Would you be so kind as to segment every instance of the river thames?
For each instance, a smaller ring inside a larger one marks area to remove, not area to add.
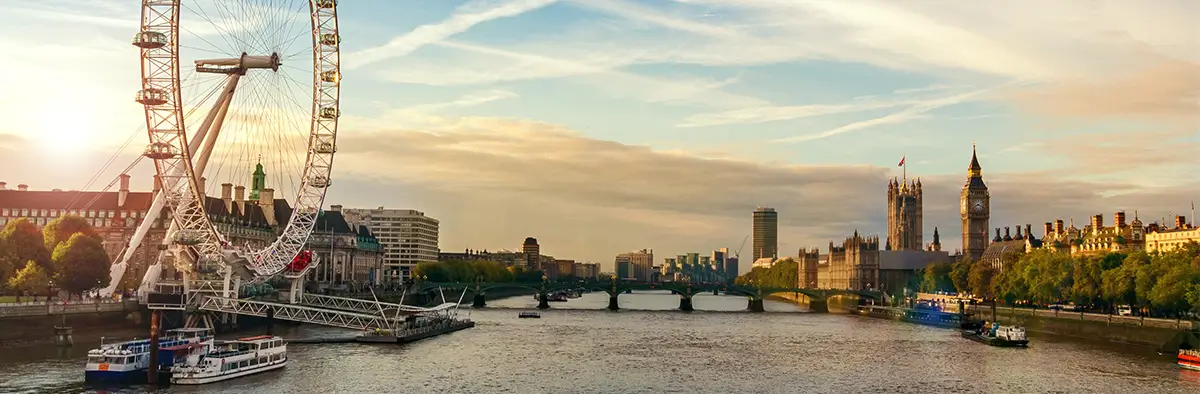
[[[537,305],[530,296],[491,301],[488,309],[462,311],[479,323],[475,328],[406,345],[333,344],[289,344],[290,364],[283,370],[202,386],[158,388],[136,387],[107,392],[303,393],[683,393],[929,393],[933,392],[990,393],[1098,392],[1113,393],[1179,393],[1200,391],[1200,374],[1180,370],[1169,358],[1155,356],[1151,349],[1034,335],[1029,349],[995,348],[962,339],[957,331],[847,315],[806,313],[789,303],[766,301],[767,314],[744,313],[745,297],[701,295],[694,298],[696,313],[677,313],[678,297],[667,293],[622,294],[620,312],[606,312],[607,294],[595,293],[563,303],[552,303],[553,309],[541,312],[542,319],[517,319],[518,309]],[[0,393],[56,393],[93,392],[82,386],[82,367],[87,349],[96,345],[99,337],[78,336],[75,348],[65,352],[51,346],[0,349]],[[285,337],[352,334],[344,330],[307,326],[275,331]]]

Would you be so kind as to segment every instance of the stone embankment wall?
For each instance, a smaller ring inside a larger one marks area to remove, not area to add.
[[[997,321],[1001,324],[1016,324],[1024,327],[1031,332],[1066,336],[1158,347],[1175,337],[1180,331],[1192,329],[1192,322],[1167,319],[1148,319],[1086,313],[1055,312],[1051,311],[998,307],[993,315],[992,308],[979,308],[975,310],[976,317],[990,322]]]

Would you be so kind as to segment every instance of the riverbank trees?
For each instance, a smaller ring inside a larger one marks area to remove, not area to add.
[[[48,283],[71,294],[81,294],[89,290],[106,286],[110,280],[109,271],[112,262],[103,247],[101,238],[83,217],[71,215],[57,217],[40,230],[29,219],[21,218],[8,222],[0,232],[0,292],[26,291],[31,293],[45,291],[34,271],[27,274],[33,279],[11,282],[21,272],[28,270],[30,262],[38,266],[47,278]],[[12,284],[19,284],[16,290]]]
[[[972,263],[965,288],[956,280],[955,285],[959,292],[968,292],[985,299],[995,299],[1006,304],[1036,304],[1073,303],[1085,308],[1112,311],[1119,305],[1129,305],[1153,316],[1183,316],[1200,311],[1200,245],[1194,243],[1174,251],[1150,254],[1142,251],[1085,256],[1076,256],[1039,249],[1023,255],[1017,260],[997,271],[988,264]]]
[[[760,267],[755,267],[748,273],[740,276],[735,279],[735,284],[745,286],[756,286],[780,288],[794,288],[798,287],[798,262],[789,258],[785,258],[778,261],[770,268]]]

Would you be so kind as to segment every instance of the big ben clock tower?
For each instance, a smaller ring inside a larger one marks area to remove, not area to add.
[[[960,198],[962,225],[963,254],[973,260],[979,260],[988,244],[988,235],[990,212],[990,195],[982,177],[980,165],[973,145],[972,157],[968,171],[968,178],[962,190]]]

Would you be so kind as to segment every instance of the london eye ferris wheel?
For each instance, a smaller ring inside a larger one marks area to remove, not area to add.
[[[141,87],[134,99],[144,107],[149,143],[143,155],[153,161],[160,185],[158,202],[172,217],[164,256],[178,271],[189,273],[219,271],[257,282],[281,273],[303,249],[313,229],[330,183],[339,116],[340,44],[335,0],[142,0],[141,27],[133,40],[141,55]],[[291,215],[279,215],[272,238],[257,244],[236,242],[229,229],[214,222],[212,211],[220,209],[209,196],[228,193],[229,186],[255,183],[252,195],[266,202],[276,195],[287,198]],[[270,175],[270,185],[261,185],[263,173]],[[264,170],[257,177],[250,173],[257,167]]]

